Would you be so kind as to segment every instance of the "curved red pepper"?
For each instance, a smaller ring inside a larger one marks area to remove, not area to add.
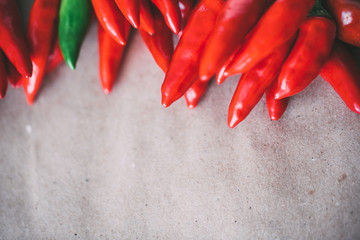
[[[122,13],[118,8],[114,0],[91,0],[96,15],[99,22],[107,33],[114,38],[115,41],[122,45],[125,45],[126,43],[124,26],[120,23],[124,21],[124,17]]]
[[[32,66],[29,52],[22,33],[21,24],[20,13],[15,0],[0,0],[0,31],[1,35],[0,40],[0,47],[4,52],[7,57],[21,74],[22,75],[27,77],[32,75]]]
[[[116,3],[119,8],[128,21],[129,21],[134,28],[138,28],[140,24],[140,0],[115,0]]]
[[[58,37],[56,40],[52,49],[50,52],[47,60],[46,69],[45,73],[49,73],[52,71],[61,64],[64,60],[61,50]]]
[[[151,3],[147,0],[140,0],[140,27],[150,35],[153,35],[155,32],[155,27],[154,18],[151,7]]]
[[[270,7],[261,18],[252,31],[244,44],[227,67],[223,74],[227,76],[248,71],[264,58],[272,52],[276,50],[276,48],[289,39],[295,34],[301,24],[306,18],[309,12],[313,6],[316,0],[276,0]]]
[[[118,44],[110,35],[108,35],[105,31],[99,23],[98,28],[99,54],[99,63],[100,79],[103,90],[105,94],[109,94],[111,92],[113,84],[117,76],[125,47],[126,46]],[[126,33],[126,37],[128,37],[130,29],[130,26],[128,22],[124,20],[123,23],[127,29]]]
[[[232,75],[238,74],[239,73],[235,73],[231,74],[225,73],[225,70],[227,70],[227,67],[232,61],[235,56],[234,55],[236,54],[234,54],[229,57],[229,58],[225,63],[216,73],[216,83],[219,85],[223,83],[227,77],[231,76]]]
[[[230,104],[228,112],[228,127],[233,128],[238,124],[246,118],[251,111],[259,101],[267,89],[276,78],[280,69],[282,64],[286,58],[291,47],[293,42],[293,38],[284,44],[278,49],[262,61],[252,69],[246,73],[242,74],[237,87]]]
[[[0,51],[0,99],[3,99],[5,97],[8,86],[7,72],[6,69],[4,58],[2,51]]]
[[[188,108],[191,109],[195,108],[197,105],[202,96],[204,95],[208,87],[209,81],[203,81],[199,79],[197,79],[193,84],[186,92],[184,96]]]
[[[179,6],[178,0],[151,0],[157,7],[160,10],[164,17],[166,23],[171,30],[176,34],[181,30],[181,12]]]
[[[181,14],[182,19],[181,24],[182,25],[181,28],[180,32],[178,33],[178,37],[182,37],[181,36],[185,27],[187,23],[194,6],[194,0],[179,0],[179,7]]]
[[[162,106],[167,107],[175,101],[184,95],[187,90],[191,87],[198,77],[198,73],[199,61],[201,53],[215,22],[219,10],[223,2],[222,0],[203,0],[198,4],[190,18],[182,36],[176,48],[164,81],[161,88],[162,96]]]
[[[151,53],[154,59],[160,68],[166,73],[168,69],[174,50],[173,34],[172,33],[165,23],[163,17],[157,9],[154,13],[155,29],[155,33],[151,36],[140,27],[139,31],[143,40],[147,46]]]
[[[283,65],[279,75],[277,88],[275,92],[275,97],[279,99],[295,95],[304,89],[317,77],[320,72],[321,68],[329,56],[334,42],[336,31],[336,26],[333,20],[323,17],[309,17],[300,27],[299,33],[295,44],[289,56]]]
[[[282,116],[286,110],[288,105],[289,99],[290,98],[276,99],[275,98],[275,91],[277,87],[277,81],[274,81],[272,85],[266,90],[266,104],[268,111],[269,116],[271,120],[279,120]]]
[[[13,65],[8,61],[7,60],[6,64],[8,72],[8,77],[7,75],[8,81],[13,88],[18,88],[22,87],[22,78],[23,78]]]
[[[349,52],[344,44],[338,41],[335,41],[334,47],[330,57],[324,65],[319,75],[330,84],[342,99],[349,108],[356,113],[360,114],[360,70],[356,63],[354,59]]]
[[[327,0],[322,2],[334,18],[337,25],[337,37],[343,41],[358,47],[360,47],[360,1],[356,0]]]
[[[27,38],[30,48],[30,53],[33,66],[33,73],[31,77],[27,78],[23,78],[23,85],[28,104],[32,104],[39,89],[44,75],[48,57],[51,49],[52,43],[56,33],[55,23],[58,16],[59,6],[60,0],[36,0],[31,9],[28,26],[27,34]]]
[[[206,46],[200,62],[199,75],[202,80],[206,80],[211,78],[225,63],[227,60],[235,51],[240,45],[246,35],[256,23],[267,6],[267,0],[245,0],[241,1],[237,0],[228,0],[223,5]]]

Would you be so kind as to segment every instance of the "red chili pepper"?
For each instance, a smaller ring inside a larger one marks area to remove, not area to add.
[[[181,22],[182,24],[180,32],[178,33],[178,37],[182,37],[181,36],[183,32],[183,28],[184,29],[187,23],[194,6],[195,2],[194,1],[196,0],[179,0],[179,6],[181,14],[182,20]]]
[[[267,6],[267,0],[245,0],[241,1],[237,0],[229,0],[225,2],[220,11],[217,20],[206,46],[200,62],[199,75],[202,80],[206,80],[211,78],[225,63],[227,60],[235,51],[240,45],[244,38],[256,23]]]
[[[55,27],[55,23],[58,16],[59,6],[60,0],[36,0],[33,5],[30,13],[27,34],[27,38],[30,48],[30,53],[33,66],[33,75],[29,78],[23,78],[23,85],[28,104],[32,104],[39,89],[45,72],[48,57],[50,52],[54,37],[56,36],[57,27]]]
[[[49,73],[52,71],[61,64],[64,60],[61,50],[58,37],[56,40],[52,49],[50,52],[47,61],[45,74]]]
[[[114,38],[114,40],[118,42],[119,44],[124,45],[126,44],[125,35],[125,30],[123,24],[119,24],[124,21],[124,17],[122,13],[119,9],[114,1],[115,0],[92,0],[92,4],[99,22],[107,33]]]
[[[103,90],[107,95],[111,92],[113,84],[117,76],[125,47],[126,46],[118,44],[110,35],[108,35],[105,31],[99,23],[98,28],[99,54],[99,59],[100,79],[102,86]],[[127,21],[123,21],[127,30],[126,33],[126,37],[128,37],[130,29],[130,25]]]
[[[23,36],[21,26],[21,22],[19,10],[17,6],[17,1],[13,0],[0,0],[0,31],[1,35],[0,40],[0,47],[4,52],[7,57],[14,65],[21,74],[28,77],[32,75],[32,66],[29,52]]]
[[[131,24],[134,28],[138,28],[140,24],[140,0],[115,0],[116,3],[123,14],[126,18]]]
[[[276,78],[281,67],[293,43],[293,38],[281,46],[252,69],[246,73],[242,74],[237,87],[230,104],[228,114],[228,127],[233,128],[238,124],[246,118],[251,111],[259,101],[267,89]]]
[[[203,0],[198,4],[189,20],[189,21],[179,42],[176,48],[164,81],[161,89],[162,93],[162,105],[167,107],[182,96],[192,85],[198,77],[198,71],[200,56],[208,38],[208,37],[212,30],[219,10],[223,2],[222,0]]]
[[[155,10],[154,13],[155,29],[155,33],[151,36],[140,27],[139,31],[143,40],[147,46],[156,62],[161,69],[166,73],[168,69],[174,50],[173,35],[170,29],[167,27],[161,14],[158,10]]]
[[[151,0],[157,7],[160,10],[164,17],[166,23],[171,30],[176,34],[181,30],[181,12],[179,6],[178,0]]]
[[[337,25],[337,37],[343,41],[356,46],[360,47],[360,1],[356,0],[327,0],[323,1],[324,5],[334,18]]]
[[[275,91],[277,87],[277,81],[274,81],[272,85],[266,90],[266,103],[270,119],[273,120],[279,120],[282,116],[286,110],[287,106],[288,106],[289,98],[277,99],[275,99]]]
[[[216,83],[219,85],[223,83],[227,77],[231,76],[232,75],[236,75],[234,74],[225,74],[225,70],[227,70],[227,66],[231,63],[233,59],[235,54],[234,54],[229,57],[229,58],[221,68],[217,71],[216,76]]]
[[[333,50],[330,57],[324,65],[319,75],[330,84],[342,99],[349,108],[356,113],[360,114],[360,70],[355,61],[347,49],[345,45],[338,41],[335,41]]]
[[[248,71],[264,58],[272,52],[276,50],[276,48],[289,39],[295,34],[301,24],[306,18],[309,12],[313,6],[316,0],[276,0],[270,7],[261,18],[252,31],[241,49],[236,53],[234,58],[228,66],[223,74],[227,76]]]
[[[8,74],[7,79],[8,77],[8,81],[13,88],[19,88],[23,86],[22,83],[22,78],[23,78],[13,65],[8,60],[6,66],[7,66]]]
[[[3,99],[5,97],[8,85],[8,82],[6,68],[3,54],[1,50],[0,51],[0,99]]]
[[[295,95],[304,89],[317,77],[320,72],[321,68],[329,56],[334,42],[336,31],[336,26],[333,20],[323,17],[309,17],[300,27],[298,36],[295,44],[289,56],[283,65],[279,75],[277,88],[275,92],[275,97],[279,99]]]
[[[154,17],[151,8],[150,2],[147,0],[140,0],[140,27],[150,35],[153,35],[155,32],[155,28]]]
[[[208,87],[208,85],[209,81],[203,81],[199,79],[197,79],[194,83],[186,92],[184,96],[185,100],[186,100],[187,106],[190,109],[192,109],[196,107],[200,99],[205,93]]]

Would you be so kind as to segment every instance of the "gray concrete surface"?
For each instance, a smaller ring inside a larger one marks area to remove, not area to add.
[[[76,72],[63,65],[48,76],[37,101],[32,107],[27,106],[22,90],[10,90],[5,100],[0,101],[0,239],[235,239],[360,239],[360,117],[347,108],[328,84],[318,78],[306,91],[292,99],[288,110],[279,122],[269,121],[263,99],[245,121],[233,130],[226,126],[227,108],[236,84],[236,77],[219,86],[212,85],[197,109],[187,110],[184,99],[165,110],[160,103],[160,88],[163,77],[138,35],[134,34],[121,72],[112,93],[108,96],[103,94],[98,78],[98,64],[96,30],[95,25],[89,31]]]

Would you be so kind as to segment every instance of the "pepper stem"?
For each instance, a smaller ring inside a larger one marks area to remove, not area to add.
[[[321,0],[316,0],[316,1],[308,16],[313,17],[317,16],[321,17],[325,17],[331,19],[332,19],[332,17],[329,13],[323,6],[321,2],[323,1]]]

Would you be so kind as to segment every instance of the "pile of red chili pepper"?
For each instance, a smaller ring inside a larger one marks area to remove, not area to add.
[[[330,84],[352,111],[360,114],[360,72],[357,53],[360,46],[360,0],[165,0],[35,0],[31,10],[25,37],[22,32],[20,15],[16,0],[0,0],[0,98],[5,97],[8,82],[14,87],[23,87],[28,103],[33,104],[45,74],[51,71],[65,60],[71,69],[75,69],[83,41],[95,15],[98,20],[99,68],[101,85],[106,94],[110,93],[118,72],[131,29],[138,29],[143,40],[158,65],[165,72],[165,78],[161,88],[163,106],[167,107],[184,95],[189,108],[194,108],[206,91],[210,80],[214,77],[219,85],[229,76],[241,74],[238,84],[229,107],[228,118],[229,127],[234,127],[246,118],[265,93],[268,111],[271,119],[276,120],[280,118],[286,109],[290,97],[301,92],[319,75]],[[174,34],[180,38],[174,47]]]

